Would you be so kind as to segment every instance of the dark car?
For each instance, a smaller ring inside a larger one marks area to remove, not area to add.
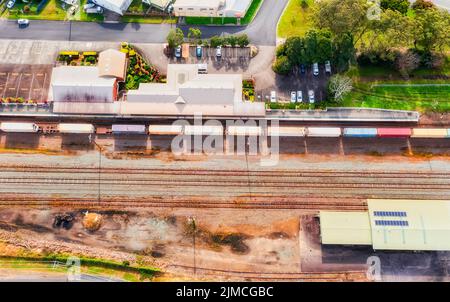
[[[300,70],[301,74],[305,74],[306,73],[306,69],[305,65],[301,64],[300,66]]]

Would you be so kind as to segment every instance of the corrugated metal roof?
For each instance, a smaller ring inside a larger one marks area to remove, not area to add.
[[[372,243],[369,216],[367,212],[346,212],[324,211],[320,211],[320,227],[322,244],[332,244],[355,245],[371,245]]]
[[[259,136],[263,133],[261,127],[257,126],[228,126],[227,129],[227,134],[233,136]]]
[[[203,125],[205,126],[197,125],[186,125],[184,128],[184,134],[187,135],[213,135],[222,136],[223,134],[223,126],[219,125]]]
[[[307,136],[312,137],[340,137],[341,133],[341,129],[336,127],[308,127]]]
[[[98,65],[98,71],[100,77],[115,77],[121,79],[125,79],[126,63],[126,54],[117,50],[111,49],[103,51],[99,54]]]
[[[436,200],[368,200],[369,214],[372,232],[373,248],[381,250],[450,250],[450,201]],[[399,212],[405,212],[405,215],[399,215]],[[403,220],[403,224],[398,222]]]
[[[65,123],[60,123],[58,126],[59,131],[62,133],[94,133],[95,131],[95,127],[91,124],[85,124]]]
[[[442,137],[446,137],[447,135],[447,129],[443,128],[442,129],[434,128],[413,128],[411,137],[420,138],[432,138],[436,137],[437,138]]]
[[[268,129],[268,136],[292,137],[304,137],[306,128],[305,127],[285,126],[275,127],[269,126]]]
[[[149,134],[160,135],[177,135],[182,134],[183,129],[183,125],[149,125],[149,129],[148,130]]]

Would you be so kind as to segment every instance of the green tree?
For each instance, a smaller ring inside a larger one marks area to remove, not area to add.
[[[285,49],[284,56],[285,54],[288,58],[291,64],[296,65],[306,63],[304,44],[304,39],[300,37],[291,37],[287,38],[284,44],[283,44]]]
[[[349,34],[345,34],[338,36],[333,39],[333,55],[332,59],[335,65],[338,72],[342,72],[348,70],[350,64],[354,62],[355,58],[356,50],[353,43],[353,37]]]
[[[431,1],[425,0],[417,0],[412,4],[412,8],[415,10],[430,9],[435,8],[435,6]]]
[[[416,49],[428,52],[436,50],[442,51],[450,46],[450,37],[449,33],[450,23],[450,14],[448,11],[437,9],[426,9],[417,11],[415,20],[416,20],[414,36],[414,45]]]
[[[292,66],[287,56],[281,56],[277,58],[276,59],[272,66],[273,71],[278,74],[282,75],[286,75],[292,70]]]
[[[250,42],[249,38],[247,34],[241,34],[237,36],[237,44],[241,47],[245,47],[249,45],[250,43]]]
[[[304,62],[310,64],[316,62],[323,62],[330,59],[332,55],[333,47],[332,48],[331,33],[326,30],[311,30],[306,33],[304,40],[304,51],[305,53],[304,58]]]
[[[227,44],[228,44],[233,47],[235,47],[236,46],[238,42],[238,38],[237,37],[233,35],[230,35],[225,38]]]
[[[320,29],[326,29],[330,30],[332,34],[337,36],[348,33],[354,37],[353,41],[356,44],[369,29],[375,21],[368,17],[369,6],[371,6],[367,0],[322,0],[319,5],[315,5],[313,9],[313,15],[312,19],[315,26]]]
[[[195,42],[196,43],[201,39],[202,33],[200,29],[198,28],[189,28],[188,35],[188,39]]]
[[[389,9],[393,11],[397,11],[404,15],[406,15],[410,4],[408,0],[381,0],[381,7],[384,11],[385,10]]]
[[[170,48],[174,48],[182,44],[184,40],[184,35],[183,31],[179,28],[175,28],[177,29],[171,29],[168,34],[166,40],[167,38],[167,42]]]
[[[224,44],[224,39],[222,37],[218,36],[213,36],[212,38],[211,36],[210,42],[210,46],[216,48],[214,47],[220,46]]]

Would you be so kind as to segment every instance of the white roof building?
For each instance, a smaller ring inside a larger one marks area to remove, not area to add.
[[[118,14],[123,15],[128,9],[132,2],[132,0],[93,0],[94,3],[106,9],[114,12]]]
[[[92,103],[99,102],[113,102],[115,98],[115,92],[116,78],[112,77],[100,77],[98,68],[95,66],[61,66],[53,68],[51,80],[51,100],[54,102],[88,102]]]
[[[184,16],[203,17],[207,16],[212,17],[244,17],[246,13],[252,2],[252,0],[176,0],[174,4],[174,11],[175,15],[180,16]]]
[[[122,114],[145,114],[168,115],[193,115],[199,113],[210,116],[233,116],[237,115],[250,116],[264,116],[265,112],[264,103],[258,103],[244,102],[242,98],[242,74],[198,74],[198,65],[192,64],[169,64],[166,84],[140,84],[139,89],[129,91],[127,95],[127,101],[122,104]]]
[[[165,11],[168,7],[174,0],[143,0],[143,2],[147,4],[152,6],[153,7],[157,8],[160,10]]]

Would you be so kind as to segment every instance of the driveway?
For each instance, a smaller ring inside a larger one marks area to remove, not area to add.
[[[16,21],[10,20],[4,20],[0,22],[0,39],[20,39],[43,40],[86,41],[127,41],[135,43],[164,43],[169,30],[177,26],[172,24],[149,24],[127,23],[106,23],[63,21],[31,20],[29,26],[25,28],[18,28]],[[244,33],[248,34],[252,42],[257,45],[275,45],[276,31],[276,25],[281,14],[288,0],[265,0],[253,22],[247,26],[200,26],[205,38],[217,35],[236,33]],[[190,27],[184,25],[179,27],[186,31]]]

